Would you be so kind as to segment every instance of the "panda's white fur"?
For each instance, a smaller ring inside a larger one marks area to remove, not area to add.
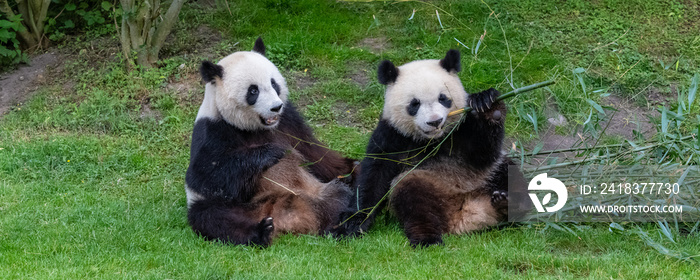
[[[440,66],[439,60],[418,60],[398,67],[399,73],[396,82],[387,85],[385,96],[385,104],[383,110],[383,118],[387,120],[400,132],[406,136],[418,140],[442,137],[459,119],[459,115],[448,117],[448,113],[459,108],[465,107],[467,95],[456,72],[448,72]],[[415,117],[407,113],[406,106],[414,98],[422,102]],[[446,95],[452,102],[452,106],[447,108],[438,102],[438,97],[441,93]],[[427,122],[442,120],[438,127],[431,126]]]
[[[253,51],[242,51],[231,54],[218,62],[225,70],[222,78],[216,77],[213,83],[207,83],[205,90],[205,97],[196,119],[209,118],[214,120],[222,118],[231,124],[243,130],[254,131],[260,129],[271,129],[276,127],[283,108],[277,112],[270,110],[282,105],[287,101],[288,91],[285,80],[276,66],[261,54]],[[254,105],[249,105],[246,101],[246,93],[249,85],[258,85],[259,95]],[[272,86],[271,79],[275,80],[280,90],[279,95]],[[264,124],[260,119],[269,121],[269,125]]]

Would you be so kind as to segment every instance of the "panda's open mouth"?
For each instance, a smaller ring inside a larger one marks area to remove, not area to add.
[[[268,118],[263,118],[261,115],[260,118],[262,124],[267,126],[271,126],[275,124],[279,121],[279,115],[275,115],[275,116]]]

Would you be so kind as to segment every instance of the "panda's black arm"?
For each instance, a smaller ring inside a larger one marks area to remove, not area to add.
[[[312,131],[296,108],[291,102],[287,102],[283,111],[281,120],[278,129],[287,137],[290,144],[297,151],[309,162],[314,164],[307,165],[308,170],[317,178],[323,182],[328,182],[340,176],[352,172],[354,160],[347,159],[343,157],[338,153],[329,149],[323,144],[315,138]]]
[[[361,172],[356,184],[357,192],[351,200],[349,210],[341,216],[341,222],[345,221],[336,234],[343,235],[356,235],[361,231],[367,231],[371,225],[375,217],[386,205],[386,200],[381,200],[390,189],[392,180],[403,171],[403,167],[399,162],[406,153],[397,153],[402,151],[409,150],[414,146],[411,140],[401,135],[382,119],[373,133],[366,150],[366,156],[361,163]],[[367,214],[373,209],[371,216]]]
[[[188,187],[206,197],[215,197],[241,203],[249,201],[255,194],[257,185],[262,173],[277,162],[285,155],[285,150],[278,146],[267,144],[256,148],[246,149],[241,149],[231,152],[227,152],[221,149],[203,146],[191,160],[186,176]]]
[[[458,150],[466,163],[476,168],[484,168],[492,166],[501,156],[501,152],[505,129],[504,124],[506,113],[506,108],[503,101],[497,101],[491,104],[491,100],[495,100],[498,95],[497,91],[491,89],[476,94],[472,94],[468,97],[471,102],[483,110],[473,110],[467,113],[464,121],[453,135],[454,139],[450,142],[457,147],[449,147]],[[487,110],[486,106],[487,102],[490,106]]]
[[[196,122],[193,132],[191,148],[190,164],[186,174],[186,181],[189,188],[206,197],[215,197],[238,202],[247,202],[254,194],[255,188],[262,172],[276,163],[283,157],[286,151],[280,146],[268,143],[253,147],[245,143],[244,139],[250,138],[245,132],[239,130],[223,121],[212,121],[205,118]]]

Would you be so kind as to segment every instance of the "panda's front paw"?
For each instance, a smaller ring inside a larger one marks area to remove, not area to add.
[[[282,147],[278,145],[268,143],[259,147],[261,154],[261,159],[263,162],[262,164],[264,168],[268,168],[278,163],[280,159],[281,159],[287,154],[287,150]]]
[[[500,94],[501,93],[492,88],[478,93],[470,94],[468,97],[468,106],[474,110],[479,113],[485,112],[489,110],[497,99]]]
[[[340,224],[333,228],[330,232],[333,236],[337,238],[356,237],[361,235],[367,231],[372,222],[370,218],[368,218],[366,214],[352,211],[347,211],[340,214],[340,218],[339,220]]]
[[[492,193],[491,198],[491,202],[494,207],[499,207],[505,205],[507,205],[508,201],[508,195],[507,191],[506,191],[497,190]]]
[[[485,117],[494,121],[499,121],[504,118],[505,112],[505,107],[503,102],[497,100],[500,95],[500,92],[492,88],[478,93],[471,94],[468,96],[467,105],[472,108],[472,115],[484,115]]]

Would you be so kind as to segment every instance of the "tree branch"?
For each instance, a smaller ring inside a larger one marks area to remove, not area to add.
[[[157,26],[153,36],[152,47],[151,45],[152,50],[157,54],[162,47],[173,26],[177,21],[180,10],[186,0],[173,0],[167,12],[164,17],[162,22]]]
[[[25,44],[27,48],[32,48],[37,45],[36,41],[29,32],[27,27],[22,22],[22,28],[16,32],[20,35],[20,40]],[[0,0],[0,11],[5,14],[8,18],[12,18],[16,16],[16,15],[9,6],[8,1],[6,0]]]

